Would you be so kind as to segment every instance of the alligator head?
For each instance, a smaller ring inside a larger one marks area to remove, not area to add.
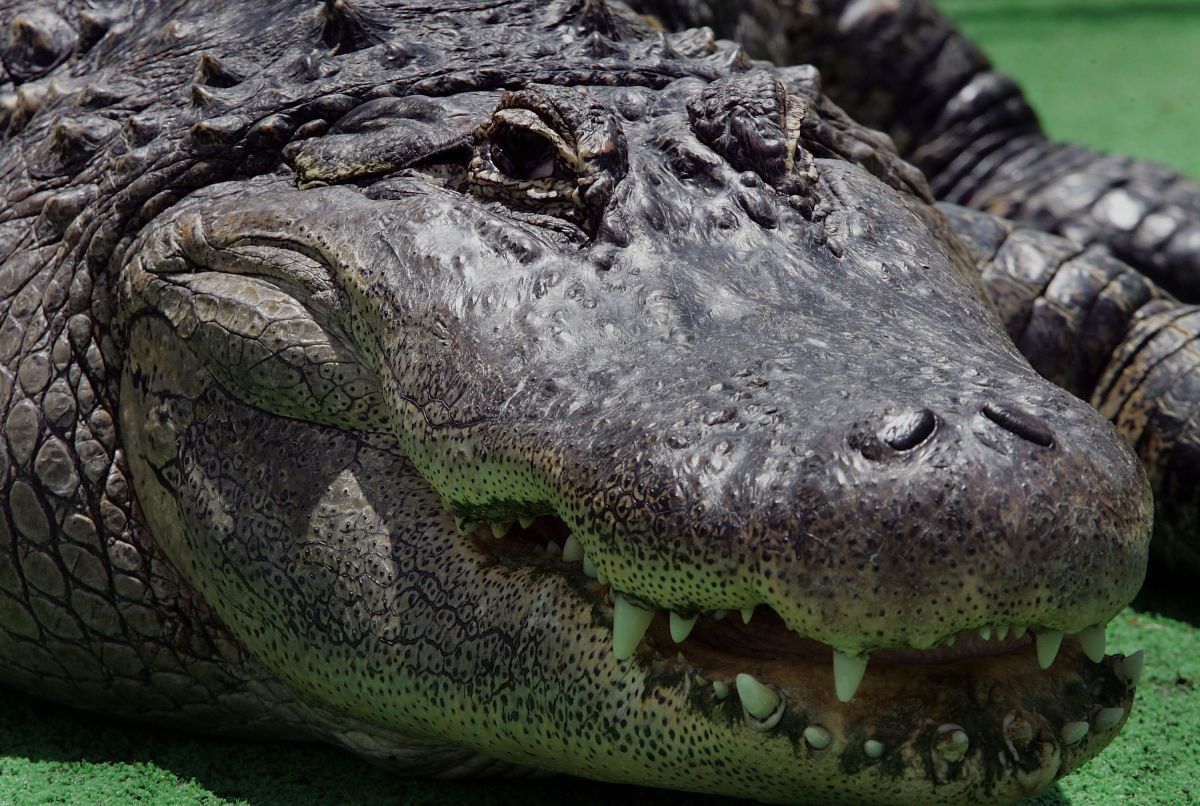
[[[705,78],[477,91],[375,99],[286,153],[292,170],[200,189],[158,217],[127,253],[121,278],[122,428],[143,515],[163,549],[259,660],[308,699],[355,726],[333,738],[402,765],[448,773],[476,768],[441,748],[453,745],[506,762],[594,777],[784,801],[822,797],[853,802],[1007,800],[1041,788],[1106,745],[1129,711],[1139,658],[1104,657],[1104,624],[1134,595],[1143,577],[1152,507],[1140,465],[1102,416],[1035,374],[1007,338],[921,180],[880,136],[855,126],[817,93],[811,71],[750,70],[731,61]]]

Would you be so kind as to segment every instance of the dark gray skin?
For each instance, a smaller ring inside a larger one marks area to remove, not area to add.
[[[1132,451],[1103,415],[1039,375],[1004,333],[1050,293],[1037,279],[1074,269],[1123,277],[1161,308],[1179,304],[1116,260],[964,210],[939,211],[922,175],[823,96],[813,68],[760,65],[698,30],[662,36],[642,19],[599,3],[506,4],[433,13],[342,4],[332,9],[285,3],[13,15],[3,164],[4,515],[0,539],[0,679],[73,705],[214,731],[324,739],[408,773],[455,775],[552,771],[778,801],[1003,802],[1034,793],[1093,756],[1116,735],[1131,706],[1141,657],[1097,655],[1095,636],[1141,585],[1151,528],[1150,483]],[[1141,303],[1120,320],[1060,327],[1052,335],[1114,377],[1129,367]],[[852,698],[836,696],[833,669],[872,657]],[[698,616],[694,632],[676,648],[668,623]],[[758,608],[749,625],[713,613]],[[645,632],[628,626],[648,610],[662,610]]]
[[[651,0],[634,4],[672,26],[705,25],[743,45],[751,55],[781,63],[810,62],[820,69],[826,90],[858,121],[888,132],[900,153],[927,174],[938,199],[979,209],[1073,241],[1058,257],[989,293],[1013,297],[1013,313],[1003,317],[1013,339],[1038,370],[1091,403],[1117,424],[1149,471],[1156,502],[1154,553],[1159,564],[1191,578],[1200,571],[1200,499],[1194,488],[1200,473],[1200,316],[1174,302],[1200,303],[1200,185],[1159,164],[1047,139],[1018,86],[1002,73],[927,0]],[[1082,267],[1106,251],[1136,270]],[[1071,350],[1087,352],[1088,374],[1070,376],[1061,370],[1075,362]],[[1100,378],[1114,345],[1124,340],[1123,362],[1113,361],[1114,378]]]

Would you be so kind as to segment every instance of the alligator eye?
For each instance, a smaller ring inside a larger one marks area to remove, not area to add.
[[[616,115],[586,92],[575,88],[536,85],[503,95],[490,117],[474,131],[471,157],[466,173],[468,190],[475,196],[508,207],[510,216],[576,237],[595,233],[616,187],[628,168],[625,139]]]
[[[468,171],[468,183],[477,196],[502,202],[515,210],[565,218],[572,221],[583,219],[583,207],[579,191],[579,173],[582,163],[572,142],[549,125],[533,111],[522,108],[500,109],[476,131],[473,154]]]
[[[523,129],[516,129],[506,127],[492,138],[490,153],[493,164],[498,171],[513,180],[532,180],[549,178],[558,174],[558,178],[566,179],[565,172],[559,169],[555,144],[539,134]]]

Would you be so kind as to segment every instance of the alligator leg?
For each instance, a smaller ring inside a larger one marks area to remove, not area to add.
[[[1017,85],[1001,73],[928,0],[651,0],[634,4],[671,26],[711,25],[718,35],[739,41],[753,54],[782,64],[813,63],[822,71],[826,91],[858,121],[890,133],[902,155],[925,171],[938,198],[1001,215],[1085,244],[1104,243],[1112,252],[1182,299],[1200,302],[1200,185],[1158,164],[1048,140]]]
[[[975,257],[987,289],[1012,339],[1040,373],[1090,402],[1114,423],[1145,463],[1156,498],[1156,533],[1152,548],[1163,567],[1200,570],[1200,504],[1194,488],[1200,474],[1200,307],[1179,302],[1144,275],[1096,246],[1085,247],[1068,240],[959,206],[941,205],[956,232]]]

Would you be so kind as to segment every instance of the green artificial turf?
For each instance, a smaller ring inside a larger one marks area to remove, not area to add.
[[[1191,176],[1200,177],[1200,149],[1196,135],[1200,127],[1200,0],[942,0],[938,5],[951,15],[967,34],[981,44],[996,65],[1019,82],[1033,102],[1046,130],[1053,138],[1073,140],[1103,149],[1159,160]]]
[[[0,804],[252,804],[256,806],[323,804],[559,803],[569,798],[575,806],[626,804],[721,803],[726,801],[564,779],[538,783],[444,783],[395,778],[331,748],[212,740],[117,724],[53,706],[0,688]],[[1195,133],[1200,126],[1200,2],[1089,0],[948,0],[942,4],[1028,92],[1052,136],[1154,158],[1200,177],[1200,154]],[[1110,651],[1147,650],[1147,663],[1133,717],[1111,748],[1039,799],[1036,804],[1200,804],[1200,599],[1195,590],[1156,581],[1110,629]]]

